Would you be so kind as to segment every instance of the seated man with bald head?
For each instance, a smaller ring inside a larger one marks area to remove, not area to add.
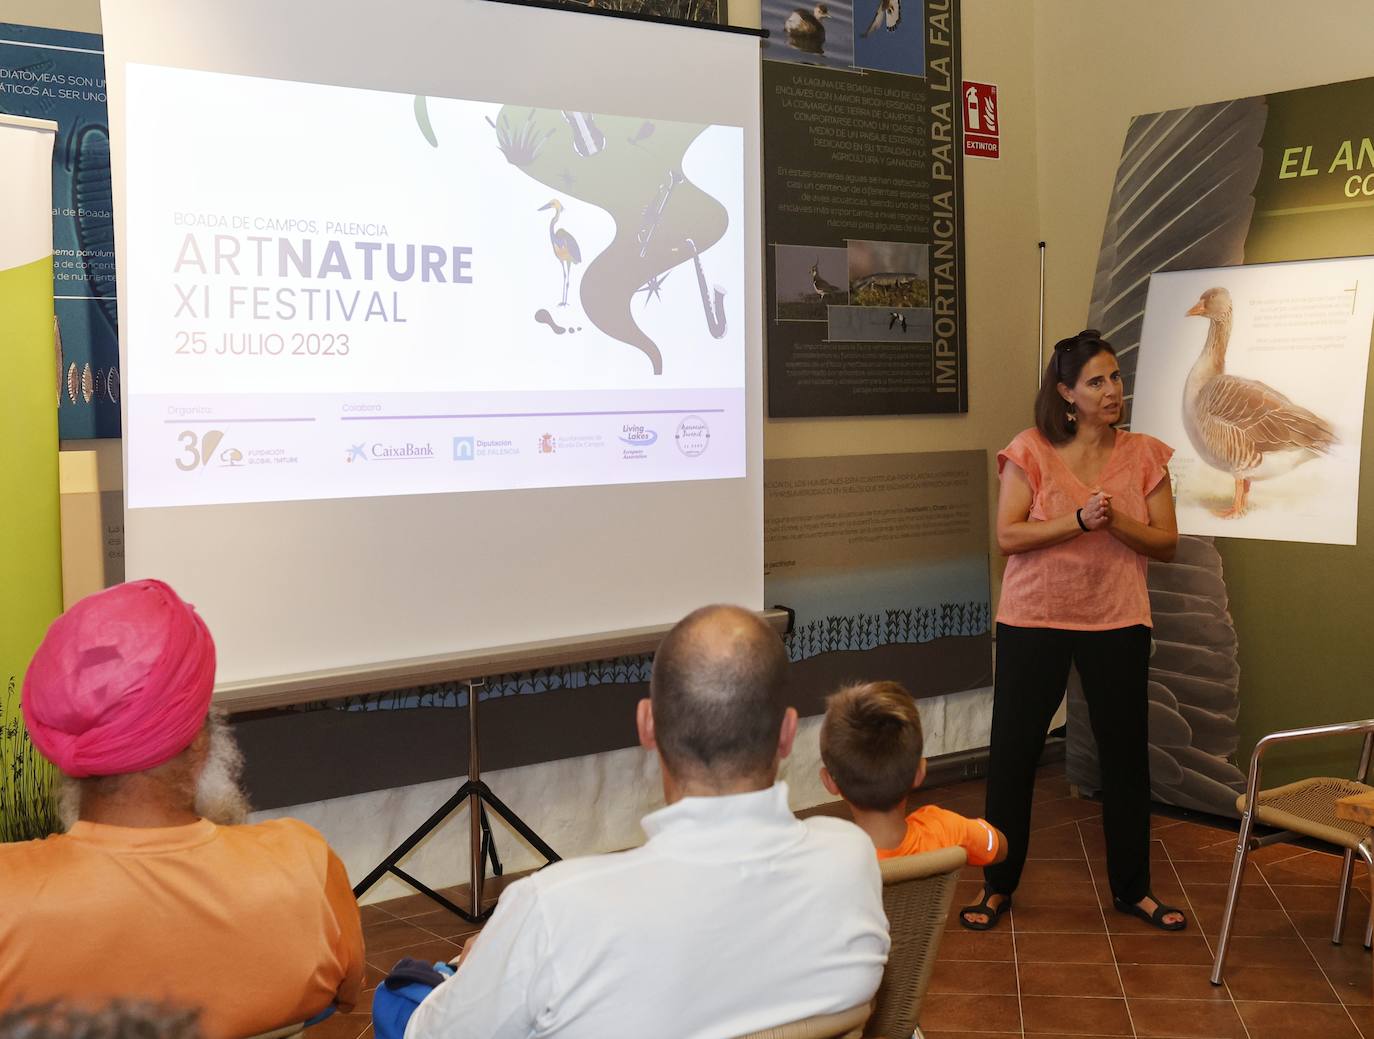
[[[639,742],[659,755],[666,806],[643,819],[648,843],[628,852],[559,862],[510,886],[458,969],[420,1004],[407,1026],[406,1039],[514,1039],[534,1036],[576,1039],[657,1035],[696,1039],[721,1039],[869,1002],[878,986],[889,946],[877,864],[867,837],[855,825],[832,818],[797,819],[789,809],[786,783],[775,781],[779,763],[790,752],[798,717],[785,700],[788,661],[779,637],[754,615],[734,607],[707,607],[690,615],[673,628],[655,655],[649,699],[637,705]]]
[[[24,683],[22,709],[33,743],[63,772],[66,833],[39,841],[0,845],[0,1009],[60,999],[94,1006],[114,998],[153,1000],[200,1010],[199,1031],[208,1039],[248,1036],[304,1020],[333,1005],[350,1008],[360,994],[364,965],[359,912],[342,865],[317,832],[291,819],[242,826],[248,807],[237,781],[242,760],[224,721],[209,710],[215,675],[215,646],[201,618],[170,587],[158,581],[137,581],[85,598],[53,623],[34,657]]]

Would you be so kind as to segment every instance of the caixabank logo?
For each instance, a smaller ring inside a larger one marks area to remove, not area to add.
[[[391,443],[381,442],[350,444],[345,451],[345,461],[349,463],[365,461],[412,460],[432,460],[436,456],[433,447],[429,442],[419,443],[409,441],[402,443]]]

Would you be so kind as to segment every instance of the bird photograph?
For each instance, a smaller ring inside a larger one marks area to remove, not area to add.
[[[844,292],[844,290],[825,279],[819,272],[819,256],[810,268],[810,277],[813,290],[823,303],[826,297],[835,295]]]
[[[555,198],[539,208],[539,212],[550,209],[554,211],[549,224],[548,235],[554,255],[562,267],[562,297],[559,307],[567,307],[571,268],[582,261],[580,248],[576,240],[570,232],[557,226],[564,207],[559,199]]]
[[[847,252],[845,248],[779,244],[774,246],[775,266],[774,284],[776,315],[777,320],[828,321],[831,308],[845,306],[849,303],[847,287]]]
[[[762,0],[763,25],[771,31],[764,45],[765,53],[771,59],[848,68],[853,63],[855,30],[853,5],[849,3],[831,3],[826,0]]]
[[[1245,515],[1254,505],[1249,498],[1253,482],[1281,478],[1299,466],[1329,453],[1339,438],[1328,420],[1289,399],[1282,391],[1258,380],[1226,371],[1226,360],[1232,337],[1234,314],[1232,296],[1227,288],[1218,286],[1206,289],[1185,316],[1203,318],[1209,323],[1201,352],[1189,372],[1182,392],[1183,429],[1201,461],[1235,481],[1231,503],[1212,510],[1219,518],[1232,519]]]
[[[901,9],[900,0],[878,0],[877,8],[872,20],[867,29],[861,34],[865,39],[882,25],[889,33],[896,30],[901,20]]]
[[[869,0],[870,6],[854,5],[856,23],[853,28],[854,67],[877,71],[895,72],[906,75],[924,76],[927,72],[922,10],[920,6],[915,7],[915,14],[903,11],[902,0]]]
[[[824,21],[830,17],[828,5],[824,3],[816,3],[812,9],[799,8],[792,11],[784,23],[784,35],[789,45],[797,49],[811,53],[823,54],[826,35]]]

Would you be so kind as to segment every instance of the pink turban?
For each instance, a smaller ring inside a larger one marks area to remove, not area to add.
[[[138,772],[164,763],[189,747],[206,720],[213,689],[216,661],[213,639],[202,619],[168,585],[155,579],[122,584],[83,599],[53,622],[31,662],[24,681],[22,709],[31,740],[66,775],[77,778]]]

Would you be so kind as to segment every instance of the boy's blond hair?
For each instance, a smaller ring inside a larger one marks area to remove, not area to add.
[[[823,762],[844,798],[851,804],[865,810],[888,811],[902,803],[910,792],[923,754],[923,733],[919,713],[912,695],[898,682],[883,681],[848,685],[829,697],[820,736],[820,749]]]

